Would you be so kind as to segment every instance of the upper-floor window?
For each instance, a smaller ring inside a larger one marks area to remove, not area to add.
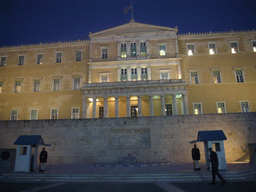
[[[72,109],[71,114],[71,118],[74,119],[79,119],[80,115],[80,108],[72,108],[71,111]]]
[[[241,112],[250,112],[249,108],[249,104],[248,101],[240,101],[240,104]]]
[[[22,55],[18,57],[18,65],[24,65],[25,56],[23,55]]]
[[[82,53],[81,51],[77,51],[75,52],[76,56],[75,61],[81,61]]]
[[[32,109],[30,113],[30,120],[37,120],[38,118],[38,110],[36,109]]]
[[[11,110],[11,115],[10,120],[18,120],[18,110]]]
[[[22,81],[15,81],[15,85],[14,92],[18,93],[22,91],[21,90]]]
[[[166,54],[166,45],[159,45],[159,55],[161,56],[165,56]]]
[[[226,111],[225,102],[218,102],[216,103],[217,107],[217,113],[226,113]]]
[[[190,72],[190,83],[193,84],[198,84],[198,72],[194,71],[195,72]]]
[[[108,57],[108,49],[106,48],[102,48],[102,59],[107,59]]]
[[[62,53],[56,53],[56,63],[61,63],[62,61]]]
[[[194,55],[194,44],[187,44],[187,54],[190,56]]]
[[[7,62],[7,57],[6,56],[2,56],[1,58],[0,56],[0,67],[6,66]]]
[[[213,72],[212,70],[213,76],[213,81],[215,84],[220,83],[221,83],[221,72],[216,70],[214,70]]]
[[[148,79],[148,75],[147,68],[141,68],[141,79],[144,80]]]
[[[0,93],[3,93],[3,82],[0,82]]]
[[[127,69],[121,69],[121,81],[126,81],[127,79]]]
[[[131,52],[130,50],[131,54],[131,57],[136,57],[137,56],[136,47],[136,43],[131,43]]]
[[[252,44],[253,52],[256,52],[256,41],[252,41]]]
[[[76,90],[80,89],[80,85],[81,79],[80,77],[75,77],[77,78],[73,78],[73,89]]]
[[[142,57],[146,57],[147,53],[146,52],[146,42],[141,42],[140,45],[140,56]]]
[[[53,82],[53,91],[57,91],[60,90],[60,79],[54,79]]]
[[[137,68],[131,68],[131,80],[137,80]]]
[[[34,86],[33,91],[35,92],[39,92],[40,90],[40,80],[34,80]]]
[[[239,70],[235,70],[236,82],[241,83],[239,82],[244,82],[244,78],[243,71],[242,69],[237,69]]]
[[[216,54],[216,47],[215,43],[209,43],[208,46],[209,50],[209,54],[212,55]]]
[[[121,43],[121,58],[126,58],[127,56],[127,52],[126,43]]]
[[[231,53],[234,54],[238,53],[238,43],[236,42],[231,42],[230,45]]]
[[[37,57],[37,64],[42,64],[43,62],[43,54],[38,54]]]
[[[193,103],[193,112],[195,115],[202,114],[203,114],[202,107],[202,103]]]
[[[53,108],[52,110],[51,108],[51,115],[50,119],[58,119],[58,109],[57,108]]]

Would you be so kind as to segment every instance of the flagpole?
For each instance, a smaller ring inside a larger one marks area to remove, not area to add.
[[[133,11],[132,0],[131,3],[131,7],[132,17],[132,21],[133,19]]]

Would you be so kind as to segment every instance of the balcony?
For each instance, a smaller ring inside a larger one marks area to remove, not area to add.
[[[160,59],[175,58],[179,58],[179,55],[176,53],[169,53],[171,54],[167,54],[163,56],[161,56],[158,54],[147,54],[147,56],[145,57],[140,57],[138,54],[137,57],[132,57],[128,56],[125,58],[121,58],[120,56],[112,57],[105,58],[99,57],[90,58],[90,62],[103,62],[114,61],[118,61],[135,60],[152,59]]]

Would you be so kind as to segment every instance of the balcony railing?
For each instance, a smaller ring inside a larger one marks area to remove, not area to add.
[[[175,53],[170,53],[172,54],[168,54],[161,56],[158,54],[147,54],[147,57],[140,57],[139,55],[136,57],[132,57],[128,56],[125,58],[121,58],[120,56],[112,57],[105,58],[99,57],[90,58],[90,62],[103,62],[114,61],[118,61],[135,60],[152,59],[159,59],[174,58],[178,58],[179,56],[179,55]]]

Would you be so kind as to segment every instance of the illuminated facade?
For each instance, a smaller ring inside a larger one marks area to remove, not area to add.
[[[23,120],[97,118],[126,117],[156,116],[198,114],[252,112],[256,111],[256,31],[191,34],[178,34],[178,27],[171,28],[138,23],[131,19],[129,23],[109,29],[95,33],[89,33],[90,40],[9,47],[0,48],[0,120]]]

